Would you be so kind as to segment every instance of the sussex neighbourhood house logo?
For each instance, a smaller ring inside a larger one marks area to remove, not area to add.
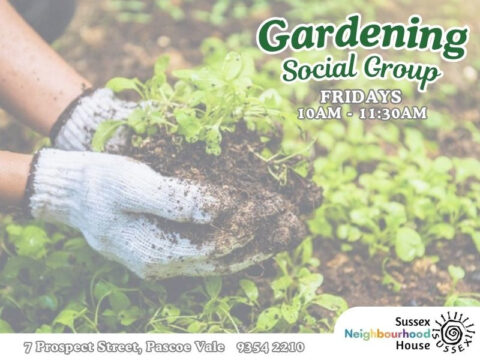
[[[475,332],[473,323],[468,317],[461,313],[454,311],[453,316],[450,311],[445,314],[442,314],[438,320],[435,320],[435,326],[432,331],[432,337],[436,342],[436,346],[446,352],[453,353],[462,352],[469,347],[472,342]]]
[[[349,328],[345,328],[344,333],[344,339],[357,339],[365,341],[369,341],[374,340],[378,341],[383,340],[394,342],[394,349],[400,351],[409,351],[440,350],[449,354],[461,353],[468,349],[474,340],[475,330],[475,326],[469,317],[464,314],[457,311],[449,311],[441,314],[435,319],[425,318],[405,318],[398,316],[393,319],[393,326],[388,329],[381,329],[377,327]]]

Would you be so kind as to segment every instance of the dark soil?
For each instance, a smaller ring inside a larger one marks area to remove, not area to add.
[[[365,248],[348,253],[341,252],[338,248],[338,243],[317,239],[316,249],[318,250],[317,256],[322,260],[320,272],[325,276],[323,290],[342,296],[347,300],[350,306],[390,306],[394,305],[413,306],[440,306],[444,304],[446,296],[452,291],[452,282],[447,270],[449,265],[462,266],[469,275],[457,284],[455,291],[461,293],[480,292],[480,255],[470,239],[458,238],[454,240],[432,245],[427,249],[427,254],[439,256],[438,262],[434,262],[432,258],[426,257],[416,260],[411,263],[405,263],[399,260],[392,254],[378,254],[370,258]],[[390,257],[385,270],[401,284],[401,290],[397,292],[393,291],[390,285],[382,285],[383,274],[382,265],[385,257]]]
[[[201,142],[192,144],[184,142],[181,137],[161,132],[144,140],[140,147],[132,147],[123,153],[147,164],[163,175],[184,179],[188,179],[211,188],[211,192],[225,205],[220,214],[211,225],[182,224],[170,221],[160,220],[162,228],[178,233],[196,243],[214,239],[219,253],[230,253],[218,260],[227,273],[228,265],[252,259],[258,261],[299,244],[306,234],[305,219],[322,202],[322,190],[310,181],[289,170],[287,184],[282,186],[269,172],[267,163],[257,156],[267,145],[274,146],[275,140],[268,144],[262,143],[258,135],[246,129],[243,123],[239,123],[235,132],[231,134],[225,134],[222,143],[222,152],[219,156],[207,155],[205,151],[205,144]]]
[[[466,157],[480,158],[480,144],[474,141],[471,133],[467,129],[463,128],[458,128],[450,132],[444,133],[439,135],[439,139],[440,149],[442,154],[447,156]]]

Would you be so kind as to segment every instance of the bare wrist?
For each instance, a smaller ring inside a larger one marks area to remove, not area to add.
[[[2,205],[20,205],[25,195],[25,191],[30,170],[30,166],[33,156],[29,155],[15,153],[4,151],[0,151],[0,202]]]

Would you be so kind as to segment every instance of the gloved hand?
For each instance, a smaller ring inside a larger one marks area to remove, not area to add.
[[[142,278],[164,278],[181,275],[191,276],[208,275],[238,271],[272,254],[245,254],[245,258],[228,259],[228,254],[243,245],[232,239],[230,243],[223,238],[221,243],[216,243],[214,239],[207,239],[198,245],[179,234],[162,228],[160,218],[172,221],[207,224],[232,206],[233,199],[221,189],[208,186],[201,186],[189,181],[162,176],[144,164],[128,158],[111,154],[44,149],[37,153],[33,162],[27,188],[26,197],[31,214],[34,218],[66,224],[81,231],[91,247],[107,257],[123,264]]]
[[[121,100],[116,97],[111,89],[103,88],[94,90],[87,91],[77,99],[73,101],[61,115],[52,130],[50,136],[52,144],[55,148],[65,150],[86,151],[91,150],[91,143],[96,130],[100,123],[110,120],[125,120],[135,108],[142,106],[136,103]],[[107,152],[118,152],[127,143],[130,132],[124,127],[119,127],[113,137],[107,142],[106,147]]]

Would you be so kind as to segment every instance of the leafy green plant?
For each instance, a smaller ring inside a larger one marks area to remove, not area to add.
[[[383,278],[382,279],[382,285],[384,285],[389,287],[393,290],[391,291],[398,292],[402,290],[403,284],[401,283],[392,275],[386,270],[386,266],[390,258],[386,257],[383,262],[382,265]]]
[[[456,289],[458,282],[462,280],[465,276],[465,271],[462,267],[453,265],[448,265],[448,272],[452,280],[451,288],[449,293],[445,301],[445,306],[480,306],[480,293],[466,293],[458,292]]]
[[[326,188],[326,200],[310,223],[310,229],[315,234],[352,243],[360,242],[367,244],[372,254],[394,248],[398,257],[407,262],[424,255],[426,247],[431,241],[443,239],[450,240],[461,234],[468,234],[477,245],[479,224],[477,214],[480,205],[477,190],[480,177],[479,162],[474,159],[449,158],[442,156],[432,159],[427,156],[428,142],[418,130],[411,128],[399,128],[395,125],[385,126],[377,133],[375,125],[367,135],[360,120],[353,119],[347,127],[342,124],[324,126],[318,135],[322,145],[329,149],[329,157],[318,158],[315,163],[316,181]],[[382,142],[397,151],[397,156],[388,155],[381,146]],[[369,170],[359,173],[358,169],[368,165]],[[356,133],[348,133],[352,126]]]
[[[278,266],[279,272],[276,278],[271,284],[275,304],[263,310],[257,318],[255,330],[260,331],[273,331],[290,332],[296,330],[302,332],[332,331],[335,319],[349,307],[343,298],[327,293],[317,293],[323,282],[323,275],[310,270],[319,265],[318,259],[313,257],[313,247],[311,238],[306,238],[291,257],[287,252],[277,255],[275,259]],[[312,315],[312,311],[318,310],[318,308],[333,312],[334,316],[319,319]]]
[[[145,106],[137,109],[124,121],[108,121],[100,125],[93,139],[92,145],[94,150],[102,151],[105,143],[115,132],[118,127],[124,125],[134,130],[137,135],[145,136],[154,134],[160,126],[170,133],[181,135],[186,141],[191,143],[199,141],[205,143],[207,154],[220,155],[221,149],[222,132],[234,132],[238,122],[242,119],[250,130],[263,134],[265,141],[275,122],[291,121],[291,115],[282,111],[278,103],[285,101],[271,89],[265,90],[255,85],[251,78],[256,70],[252,59],[230,51],[220,63],[193,70],[178,70],[173,73],[179,80],[172,86],[166,81],[165,71],[168,65],[168,59],[162,56],[156,63],[154,76],[144,84],[136,79],[114,78],[108,82],[106,86],[117,92],[132,90],[137,92],[144,101]],[[265,161],[278,165],[299,154],[285,154],[281,160],[277,154]]]
[[[318,261],[313,254],[313,243],[309,237],[290,255],[286,253],[278,255],[276,260],[279,265],[279,275],[270,288],[260,287],[253,279],[237,278],[229,280],[229,289],[225,288],[223,279],[219,277],[206,278],[201,282],[188,282],[174,299],[169,295],[168,282],[143,282],[119,265],[107,261],[88,247],[84,240],[75,233],[66,229],[50,226],[46,228],[40,223],[22,226],[7,218],[3,220],[8,232],[2,243],[2,248],[9,254],[0,274],[0,332],[111,332],[125,331],[134,332],[210,332],[283,331],[298,329],[305,331],[324,331],[332,328],[335,317],[347,308],[346,302],[339,297],[321,292],[320,288],[323,278],[317,271]],[[279,309],[281,318],[273,324],[264,313],[266,308]],[[310,313],[315,306],[324,309],[322,321]],[[274,297],[260,297],[260,292],[275,293]]]

